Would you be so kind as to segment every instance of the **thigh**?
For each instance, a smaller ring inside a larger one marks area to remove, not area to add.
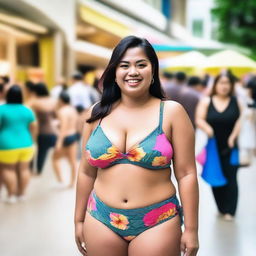
[[[129,247],[129,256],[139,256],[143,255],[152,256],[178,256],[182,253],[180,251],[181,231],[180,220],[179,216],[177,216],[167,221],[149,229],[143,232],[130,242]]]
[[[28,170],[30,165],[30,162],[19,162],[18,165],[18,169],[19,171]]]
[[[115,256],[128,256],[128,243],[125,241],[106,226],[96,219],[92,217],[88,212],[86,215],[84,226],[84,232],[83,230],[85,242],[88,254],[88,256],[104,256],[108,255]]]
[[[70,161],[75,161],[76,159],[77,147],[77,143],[73,143],[72,145],[65,147],[63,147],[63,151],[65,155],[68,159]]]

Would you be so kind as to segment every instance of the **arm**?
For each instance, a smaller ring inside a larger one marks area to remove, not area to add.
[[[203,98],[198,104],[196,110],[196,117],[195,119],[197,127],[203,130],[208,136],[208,137],[212,137],[214,134],[214,132],[211,126],[207,123],[206,119],[208,107],[210,102],[210,99],[208,98]]]
[[[83,230],[83,225],[85,217],[87,202],[90,194],[93,188],[94,183],[97,175],[97,169],[89,165],[86,159],[84,152],[85,147],[88,139],[92,131],[92,124],[85,123],[82,136],[83,141],[82,146],[82,156],[81,161],[79,166],[77,183],[76,196],[75,214],[74,218],[75,226],[75,233],[76,241],[79,251],[84,255],[86,255],[86,252],[82,245],[84,243]],[[91,110],[87,112],[86,120],[91,114]]]
[[[62,149],[61,148],[63,144],[63,141],[66,134],[66,131],[68,127],[68,121],[65,116],[65,112],[61,110],[59,110],[56,114],[57,118],[59,122],[59,129],[58,136],[55,148],[56,148],[56,150]]]
[[[38,125],[37,121],[33,121],[32,123],[31,121],[29,128],[32,135],[33,141],[35,142],[37,141],[38,131]]]
[[[186,253],[187,256],[195,256],[197,252],[198,248],[198,207],[199,195],[197,177],[196,167],[195,163],[194,140],[194,132],[192,124],[188,116],[182,106],[178,104],[175,104],[175,109],[172,111],[176,112],[172,114],[175,118],[172,123],[172,141],[174,149],[174,173],[177,180],[179,193],[183,207],[184,215],[184,223],[185,229],[182,236],[181,241],[181,250]]]
[[[235,142],[239,134],[241,126],[241,122],[242,114],[241,114],[243,110],[241,102],[238,101],[238,104],[240,112],[239,118],[238,118],[230,135],[228,139],[228,144],[230,148],[233,148],[235,144]]]

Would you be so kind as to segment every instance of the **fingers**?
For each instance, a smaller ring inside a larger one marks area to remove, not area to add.
[[[185,254],[183,255],[186,256],[196,256],[198,250],[194,248],[192,249],[187,249]]]
[[[184,243],[181,243],[181,247],[180,245],[181,249],[180,247],[181,253],[181,255],[184,256],[186,251],[186,247]]]
[[[85,248],[85,243],[81,241],[79,240],[81,239],[76,239],[76,242],[78,249],[82,255],[86,256],[87,255],[86,246]]]
[[[181,249],[180,247],[181,251],[181,255],[184,256],[196,256],[197,254],[198,248],[195,248],[194,246],[190,248],[188,247],[186,247],[185,243],[181,243]]]

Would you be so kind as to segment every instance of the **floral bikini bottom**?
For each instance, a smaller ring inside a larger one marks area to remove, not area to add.
[[[120,236],[127,241],[130,241],[140,234],[146,230],[164,222],[178,215],[179,215],[181,220],[181,224],[183,223],[182,218],[182,209],[176,196],[175,195],[166,200],[146,207],[131,209],[121,209],[113,208],[108,206],[98,198],[93,190],[88,201],[87,210],[90,214],[92,216],[99,221],[104,224],[114,232]]]

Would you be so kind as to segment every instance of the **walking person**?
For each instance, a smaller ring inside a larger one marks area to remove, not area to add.
[[[71,101],[71,105],[77,108],[82,107],[83,109],[87,109],[93,104],[97,101],[98,101],[100,97],[99,94],[96,89],[95,89],[89,85],[85,84],[83,80],[83,74],[79,72],[77,72],[72,75],[73,83],[67,90],[70,96]]]
[[[34,146],[33,146],[37,131],[37,125],[35,116],[32,110],[23,105],[23,96],[20,86],[14,85],[9,88],[6,94],[6,104],[0,105],[0,169],[4,183],[7,189],[8,195],[6,202],[9,203],[14,203],[18,200],[25,200],[26,193],[26,189],[29,183],[30,177],[29,165],[34,153]]]
[[[38,83],[33,86],[32,94],[34,92],[34,97],[29,101],[28,105],[33,109],[36,114],[38,121],[39,128],[37,142],[38,149],[36,163],[37,171],[35,172],[39,175],[42,174],[45,161],[46,161],[48,151],[55,146],[57,138],[57,132],[56,117],[55,110],[56,112],[57,101],[50,97],[48,89],[44,83]]]
[[[58,104],[57,117],[59,121],[59,130],[56,145],[54,149],[53,158],[53,165],[57,180],[62,184],[63,180],[61,173],[61,169],[59,165],[60,158],[64,157],[68,160],[71,170],[71,174],[69,187],[74,187],[76,176],[77,157],[78,141],[78,114],[75,108],[70,105],[70,98],[67,92],[63,91],[60,95]]]
[[[238,197],[238,191],[237,176],[238,166],[233,165],[230,163],[231,151],[236,145],[240,127],[240,117],[241,109],[240,104],[235,96],[233,96],[234,92],[234,78],[229,74],[220,74],[215,78],[210,96],[206,98],[202,98],[198,105],[196,119],[197,126],[207,133],[208,137],[214,137],[216,138],[218,154],[219,154],[221,167],[224,175],[227,180],[227,184],[219,187],[212,187],[212,191],[216,202],[219,213],[225,220],[229,221],[233,220],[236,212]]]
[[[158,60],[154,50],[147,40],[132,36],[127,36],[115,48],[108,65],[100,80],[103,90],[102,100],[89,110],[83,132],[83,152],[78,175],[75,217],[75,233],[77,245],[82,254],[90,256],[96,255],[127,256],[129,250],[129,255],[166,256],[178,256],[182,251],[190,256],[196,256],[198,247],[198,219],[198,189],[194,151],[194,135],[192,125],[185,111],[178,103],[170,101],[162,101],[163,97],[160,84]],[[182,233],[181,226],[183,221],[181,205],[176,195],[176,190],[170,178],[171,172],[171,162],[177,181],[184,213],[184,232]]]

